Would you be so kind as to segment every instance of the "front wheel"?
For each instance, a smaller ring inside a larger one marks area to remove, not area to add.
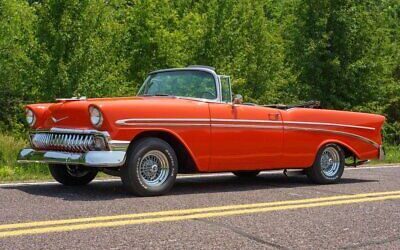
[[[309,178],[315,183],[322,184],[327,184],[334,183],[338,182],[343,174],[345,165],[345,155],[341,147],[336,144],[327,144],[321,148],[318,152],[314,163],[311,168],[306,169],[306,173]]]
[[[71,186],[78,186],[85,185],[91,182],[96,176],[98,172],[96,169],[90,169],[82,166],[74,165],[70,166],[58,164],[50,164],[49,169],[51,174],[56,181],[64,185]]]
[[[176,155],[172,147],[166,142],[158,138],[145,138],[135,143],[132,150],[127,157],[127,164],[121,170],[121,179],[126,189],[135,195],[140,196],[156,196],[166,194],[171,189],[174,184],[178,170],[177,159]]]

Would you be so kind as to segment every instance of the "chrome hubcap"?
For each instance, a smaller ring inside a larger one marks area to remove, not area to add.
[[[89,171],[79,166],[67,166],[66,168],[69,175],[73,176],[74,177],[82,177],[88,174],[89,172]]]
[[[145,154],[141,160],[139,166],[139,170],[140,176],[142,180],[146,185],[151,186],[158,186],[163,184],[167,180],[170,170],[170,166],[168,160],[166,156],[163,152],[156,150],[152,150]]]
[[[323,174],[327,177],[334,177],[338,172],[340,168],[340,155],[336,148],[332,147],[327,147],[322,153],[321,159],[320,160],[320,164],[322,171]]]

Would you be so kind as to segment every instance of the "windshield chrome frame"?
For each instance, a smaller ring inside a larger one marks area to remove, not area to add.
[[[177,98],[198,100],[202,101],[211,102],[222,102],[221,84],[219,76],[214,72],[216,71],[207,68],[199,67],[192,67],[188,68],[177,68],[165,69],[154,71],[148,74],[148,77],[152,75],[153,74],[165,72],[184,71],[199,71],[206,72],[212,75],[214,79],[214,81],[216,88],[217,94],[217,98],[213,99],[198,98],[194,97],[182,96],[176,96]],[[137,93],[137,97],[140,92],[141,92],[142,88],[144,88],[147,77],[145,81],[142,85]]]

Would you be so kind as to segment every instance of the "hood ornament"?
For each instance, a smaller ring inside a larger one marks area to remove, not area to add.
[[[64,117],[58,119],[54,117],[51,117],[52,121],[55,123],[57,123],[68,118],[68,116]]]

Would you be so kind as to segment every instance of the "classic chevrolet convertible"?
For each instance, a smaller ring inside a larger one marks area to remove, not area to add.
[[[33,104],[26,107],[26,121],[32,129],[30,136],[30,147],[20,151],[18,162],[38,162],[47,164],[54,179],[65,185],[85,185],[92,181],[99,171],[121,177],[124,186],[135,195],[150,196],[166,194],[172,187],[178,173],[209,172],[232,172],[239,177],[254,178],[261,170],[284,169],[302,169],[313,182],[322,184],[339,182],[343,173],[347,158],[353,158],[355,165],[371,159],[384,158],[381,131],[385,118],[379,115],[319,109],[306,106],[260,105],[242,103],[241,96],[232,97],[230,77],[216,74],[213,68],[202,66],[191,66],[186,68],[160,70],[150,73],[136,97],[88,99],[84,98],[58,99],[56,103]]]

